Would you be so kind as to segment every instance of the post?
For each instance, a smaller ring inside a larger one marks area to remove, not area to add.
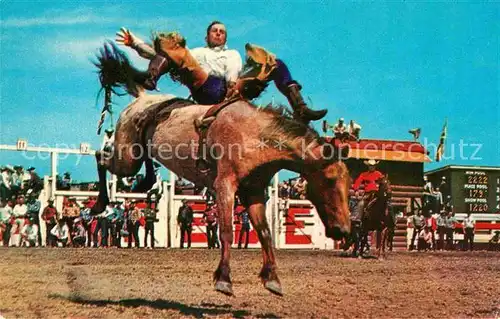
[[[111,201],[116,201],[116,197],[117,183],[117,176],[113,174],[112,173],[111,184],[112,182],[110,189],[110,197]]]
[[[279,246],[279,235],[277,230],[278,226],[277,217],[278,219],[279,213],[279,191],[278,187],[279,183],[279,173],[276,173],[273,178],[273,183],[272,187],[273,191],[272,202],[271,231],[273,240],[273,244],[274,248],[280,247]]]
[[[57,176],[56,178],[57,172],[57,167],[58,157],[58,153],[54,151],[52,151],[51,154],[51,191],[49,196],[48,197],[48,198],[55,197],[56,190],[57,184]]]

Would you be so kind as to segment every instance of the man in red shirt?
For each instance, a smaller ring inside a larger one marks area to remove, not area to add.
[[[365,209],[365,204],[367,210],[373,205],[374,201],[373,202],[375,192],[378,191],[378,186],[377,181],[384,176],[380,171],[376,170],[376,165],[380,162],[373,159],[364,161],[364,164],[368,166],[368,171],[361,173],[354,183],[353,188],[356,192],[362,184],[364,187],[364,194],[358,205],[359,212],[360,212],[362,216]]]
[[[56,239],[51,233],[51,231],[55,226],[57,223],[57,210],[54,206],[54,201],[52,198],[48,200],[48,206],[45,207],[42,214],[42,219],[45,221],[46,225],[46,245],[50,247],[55,247],[57,246]]]

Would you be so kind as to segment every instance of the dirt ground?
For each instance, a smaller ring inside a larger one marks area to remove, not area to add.
[[[219,258],[218,251],[195,249],[190,250],[62,249],[42,249],[0,248],[0,318],[80,318],[244,317],[257,318],[278,317],[293,318],[440,317],[471,317],[494,318],[500,316],[500,252],[391,253],[386,261],[347,258],[334,251],[277,251],[280,278],[284,289],[285,297],[274,296],[264,289],[257,277],[261,266],[261,255],[259,250],[242,251],[232,250],[232,275],[235,297],[228,297],[214,291],[211,279]]]

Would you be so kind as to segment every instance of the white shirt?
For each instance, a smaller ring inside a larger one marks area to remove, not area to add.
[[[471,215],[470,217],[466,217],[463,222],[464,227],[467,228],[474,228],[475,222]]]
[[[54,226],[52,230],[51,229],[51,234],[58,238],[59,239],[67,239],[69,235],[69,229],[67,225],[65,224],[63,224],[61,228],[59,225],[59,224],[55,226]]]
[[[4,171],[1,173],[2,177],[2,182],[5,187],[9,189],[11,188],[11,178],[10,174],[6,171]]]
[[[13,214],[16,218],[21,216],[26,215],[27,211],[27,206],[24,204],[20,205],[18,204],[14,206],[13,213]]]
[[[189,50],[192,55],[198,62],[204,71],[211,75],[225,79],[229,82],[236,82],[242,69],[242,60],[238,51],[219,47],[212,48],[206,47],[200,47]]]
[[[26,236],[29,241],[36,241],[38,237],[38,226],[36,225],[24,225],[21,231],[21,234],[25,236]]]
[[[348,130],[350,134],[355,135],[360,129],[361,131],[361,126],[358,124],[354,122],[351,124],[349,124]]]
[[[345,132],[347,128],[345,124],[346,123],[339,124],[341,123],[337,123],[334,127],[333,131],[335,132],[333,133],[341,133]]]

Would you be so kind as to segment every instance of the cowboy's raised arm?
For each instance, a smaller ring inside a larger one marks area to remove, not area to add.
[[[136,50],[138,54],[142,57],[150,60],[156,56],[156,52],[151,46],[147,44],[141,39],[136,36],[126,28],[122,27],[116,34],[116,42],[123,45],[128,46]]]

